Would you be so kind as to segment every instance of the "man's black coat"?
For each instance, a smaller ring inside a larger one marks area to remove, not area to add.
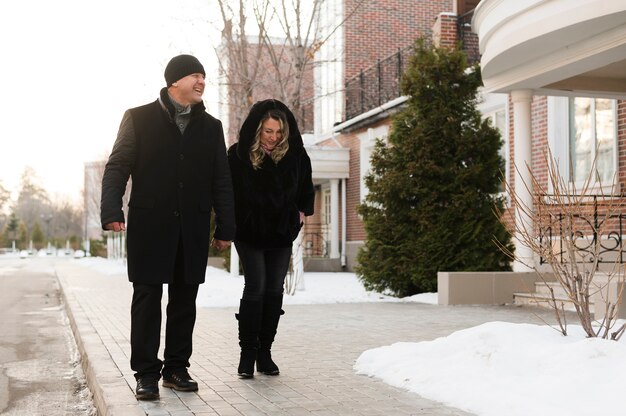
[[[235,229],[232,185],[221,122],[208,114],[202,102],[193,106],[190,122],[182,135],[173,120],[174,109],[165,88],[161,92],[161,99],[149,104],[129,110],[125,113],[113,150],[106,165],[102,185],[101,218],[102,226],[114,222],[124,222],[122,199],[129,176],[132,181],[127,226],[127,248],[129,280],[136,283],[155,284],[172,282],[177,250],[181,237],[183,246],[185,278],[186,283],[204,283],[209,248],[211,210],[215,210],[216,229],[214,235],[216,239],[229,241],[234,239]]]

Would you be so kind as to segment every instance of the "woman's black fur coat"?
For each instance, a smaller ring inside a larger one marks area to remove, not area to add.
[[[239,141],[229,148],[228,155],[233,183],[235,198],[236,236],[235,240],[264,248],[290,247],[297,236],[302,226],[299,219],[299,210],[307,216],[313,215],[315,193],[312,181],[311,162],[304,148],[303,142],[293,113],[282,102],[272,99],[256,102],[243,123],[239,135]],[[254,171],[250,160],[249,151],[255,138],[256,131],[261,119],[269,109],[279,109],[286,114],[289,127],[289,151],[276,165],[270,157],[265,157],[260,168]]]

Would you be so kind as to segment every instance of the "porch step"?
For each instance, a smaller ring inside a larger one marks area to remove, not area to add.
[[[556,298],[562,298],[566,299],[567,295],[565,290],[560,283],[556,282],[535,282],[535,293],[541,295],[550,296],[550,289],[552,289]]]
[[[535,289],[534,293],[514,293],[514,304],[519,305],[532,305],[552,309],[550,288],[553,290],[555,299],[558,305],[563,305],[563,308],[568,311],[576,311],[573,302],[568,297],[564,288],[557,282],[544,282],[540,281],[535,283]]]
[[[527,305],[538,306],[543,308],[552,309],[550,294],[548,293],[543,294],[541,293],[514,293],[513,296],[515,305]],[[563,309],[567,311],[576,311],[573,302],[564,296],[558,296],[555,292],[555,299],[558,306],[563,305]]]

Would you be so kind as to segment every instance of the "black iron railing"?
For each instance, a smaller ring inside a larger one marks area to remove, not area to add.
[[[400,80],[405,70],[412,52],[412,47],[407,47],[382,60],[379,60],[376,65],[361,71],[357,76],[352,78],[346,82],[345,91],[345,103],[346,119],[350,119],[377,107],[385,103],[401,96],[400,84]]]
[[[400,80],[407,67],[413,48],[409,46],[384,59],[378,61],[375,65],[363,70],[356,76],[347,81],[345,87],[345,116],[348,120],[401,96]],[[472,65],[480,59],[478,37],[471,29],[471,20],[474,12],[472,11],[458,17],[457,22],[457,33],[462,49],[468,57],[468,64]]]
[[[329,257],[329,242],[327,238],[329,224],[307,222],[305,228],[301,244],[302,244],[305,257]]]
[[[565,246],[564,239],[573,244],[579,259],[586,263],[624,263],[623,228],[626,216],[619,208],[622,204],[608,201],[625,198],[622,196],[588,195],[589,202],[577,203],[577,213],[573,214],[561,212],[554,206],[550,206],[550,211],[542,220],[542,226],[539,232],[540,247],[546,250],[551,250],[552,254],[562,263],[566,263],[568,259],[567,247]],[[548,261],[541,255],[539,264],[544,264]],[[563,206],[562,212],[572,207]],[[544,195],[544,198],[550,198],[554,195]]]

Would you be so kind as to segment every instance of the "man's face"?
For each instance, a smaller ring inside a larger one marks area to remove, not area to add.
[[[173,84],[175,87],[175,97],[176,101],[185,106],[192,104],[196,104],[201,102],[205,86],[205,76],[200,73],[195,73],[184,77]]]

